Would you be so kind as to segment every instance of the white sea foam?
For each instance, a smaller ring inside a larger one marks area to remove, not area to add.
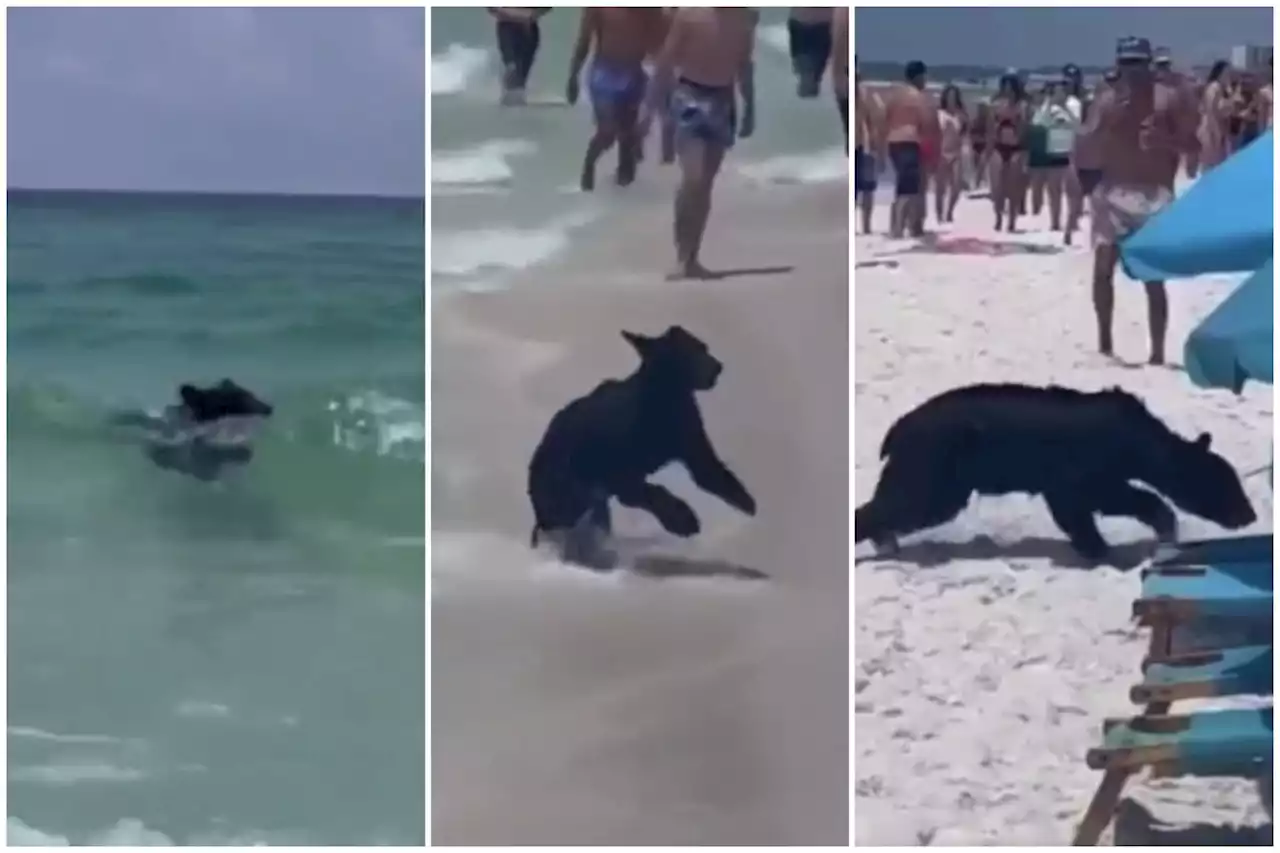
[[[431,177],[433,192],[443,191],[447,194],[490,192],[510,182],[514,172],[510,163],[513,158],[532,155],[538,150],[533,142],[521,139],[493,139],[463,150],[447,151],[433,151]]]
[[[150,828],[137,818],[123,818],[111,827],[93,832],[71,836],[44,831],[29,825],[20,819],[11,816],[7,818],[6,841],[8,846],[177,846],[184,844],[207,846],[267,846],[274,841],[286,843],[291,839],[269,837],[267,833],[252,831],[230,834],[202,834],[182,841],[173,839],[161,832]]]
[[[762,184],[811,184],[848,180],[848,158],[842,146],[800,154],[786,154],[743,163],[737,167],[737,172],[750,182]]]
[[[84,734],[59,734],[34,727],[22,726],[9,726],[6,731],[9,738],[52,742],[64,744],[76,744],[113,745],[123,743],[123,739],[106,735]]]
[[[26,783],[50,786],[62,786],[83,783],[108,783],[137,781],[145,778],[146,773],[136,768],[117,765],[99,761],[70,761],[61,763],[21,766],[10,765],[8,772],[9,783]]]
[[[764,26],[759,28],[757,37],[759,42],[779,52],[789,55],[789,36],[787,27],[785,23]]]
[[[452,42],[442,53],[432,55],[431,64],[431,95],[454,94],[464,91],[471,83],[482,75],[488,65],[488,51],[477,47]]]
[[[464,231],[438,231],[433,234],[431,265],[433,273],[457,276],[470,276],[487,272],[507,272],[525,269],[551,259],[567,247],[574,230],[588,223],[592,217],[584,212],[559,217],[538,228],[487,228]]]

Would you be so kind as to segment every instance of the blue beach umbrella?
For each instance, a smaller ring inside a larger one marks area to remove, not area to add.
[[[1270,129],[1265,134],[1199,179],[1189,190],[1121,243],[1120,252],[1125,271],[1132,279],[1143,281],[1164,280],[1216,272],[1241,272],[1257,270],[1273,256],[1273,210],[1274,136]]]
[[[1273,262],[1268,260],[1192,331],[1185,344],[1184,357],[1187,372],[1194,383],[1202,387],[1226,388],[1239,393],[1246,380],[1273,383]]]

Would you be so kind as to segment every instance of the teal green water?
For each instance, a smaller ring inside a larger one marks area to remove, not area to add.
[[[424,257],[422,200],[330,199],[10,193],[8,240],[8,671],[9,827],[80,842],[158,834],[175,843],[258,840],[302,844],[423,843],[424,615]],[[103,430],[103,419],[116,408],[165,405],[181,381],[211,381],[232,376],[274,404],[277,412],[259,441],[254,464],[213,486],[157,469],[133,446]]]

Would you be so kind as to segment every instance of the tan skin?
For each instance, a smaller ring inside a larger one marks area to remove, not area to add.
[[[1012,89],[1006,86],[992,99],[988,129],[987,149],[989,153],[991,196],[995,212],[995,230],[1000,231],[1007,215],[1008,232],[1016,231],[1016,219],[1020,211],[1027,168],[1027,152],[1023,147],[1007,160],[997,152],[997,146],[1005,144],[1020,144],[1025,135],[1027,117],[1024,103],[1017,99]]]
[[[1178,87],[1158,83],[1150,68],[1142,63],[1121,63],[1118,82],[1099,96],[1080,135],[1087,143],[1095,146],[1106,173],[1098,192],[1104,192],[1110,187],[1125,187],[1150,190],[1173,187],[1180,153],[1195,148],[1195,126]],[[1114,307],[1114,274],[1118,256],[1118,246],[1105,244],[1096,246],[1093,276],[1093,299],[1098,328],[1099,351],[1108,356],[1113,353],[1112,326]],[[1151,343],[1150,364],[1163,364],[1168,314],[1167,296],[1163,281],[1145,282]]]
[[[644,62],[650,51],[653,39],[652,31],[658,27],[663,15],[659,8],[585,7],[580,14],[578,34],[570,64],[566,98],[571,105],[576,103],[580,93],[580,75],[588,56],[594,53],[594,60],[607,63],[610,67],[642,75]],[[584,191],[594,190],[596,161],[616,142],[619,148],[616,181],[620,187],[628,185],[634,180],[638,151],[638,127],[639,100],[634,104],[614,104],[612,109],[597,109],[595,114],[596,130],[589,142],[584,160],[580,184]]]
[[[872,168],[878,169],[878,164],[887,160],[883,110],[880,100],[862,83],[855,78],[855,104],[854,115],[856,148],[861,150],[872,159]],[[871,225],[874,208],[874,194],[870,192],[861,192],[858,198],[862,224],[862,233],[869,234],[872,229]]]
[[[889,95],[884,109],[885,145],[897,142],[914,142],[932,145],[934,150],[938,150],[941,132],[936,107],[931,96],[924,90],[925,80],[921,79],[914,82],[906,82],[895,85]],[[923,236],[927,204],[925,196],[925,180],[922,174],[921,194],[913,197],[895,198],[891,211],[890,237],[900,238],[908,229],[913,236]]]
[[[736,84],[741,92],[743,103],[739,136],[745,139],[754,133],[755,109],[753,57],[758,13],[745,7],[679,7],[671,17],[667,38],[656,58],[653,77],[641,119],[642,133],[674,84],[675,74],[704,87],[732,88]],[[700,263],[699,254],[711,207],[712,188],[727,149],[713,141],[691,136],[677,138],[676,153],[682,179],[676,194],[673,230],[677,261],[668,278],[675,279],[715,277]]]
[[[961,169],[964,141],[968,133],[969,119],[960,99],[959,91],[954,87],[948,87],[941,96],[941,111],[940,122],[945,120],[940,151],[939,164],[935,180],[936,200],[936,214],[939,222],[953,222],[954,211],[959,199],[961,186]]]

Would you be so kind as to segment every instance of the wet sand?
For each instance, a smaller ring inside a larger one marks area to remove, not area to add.
[[[433,613],[432,836],[436,844],[845,845],[848,840],[848,237],[845,187],[720,188],[704,254],[708,267],[790,268],[705,282],[663,282],[670,254],[668,213],[643,209],[584,252],[532,272],[506,292],[439,297],[433,303]],[[615,528],[630,548],[674,557],[658,567],[681,577],[597,574],[569,568],[527,549],[532,517],[524,494],[527,459],[553,411],[605,378],[625,376],[637,362],[620,329],[656,334],[677,322],[703,338],[727,367],[718,386],[699,398],[716,449],[756,496],[760,512],[751,519],[698,492],[683,471],[664,470],[655,478],[689,501],[703,520],[703,534],[687,542],[672,540],[647,516],[615,508]],[[768,580],[745,580],[734,567],[766,573]]]

